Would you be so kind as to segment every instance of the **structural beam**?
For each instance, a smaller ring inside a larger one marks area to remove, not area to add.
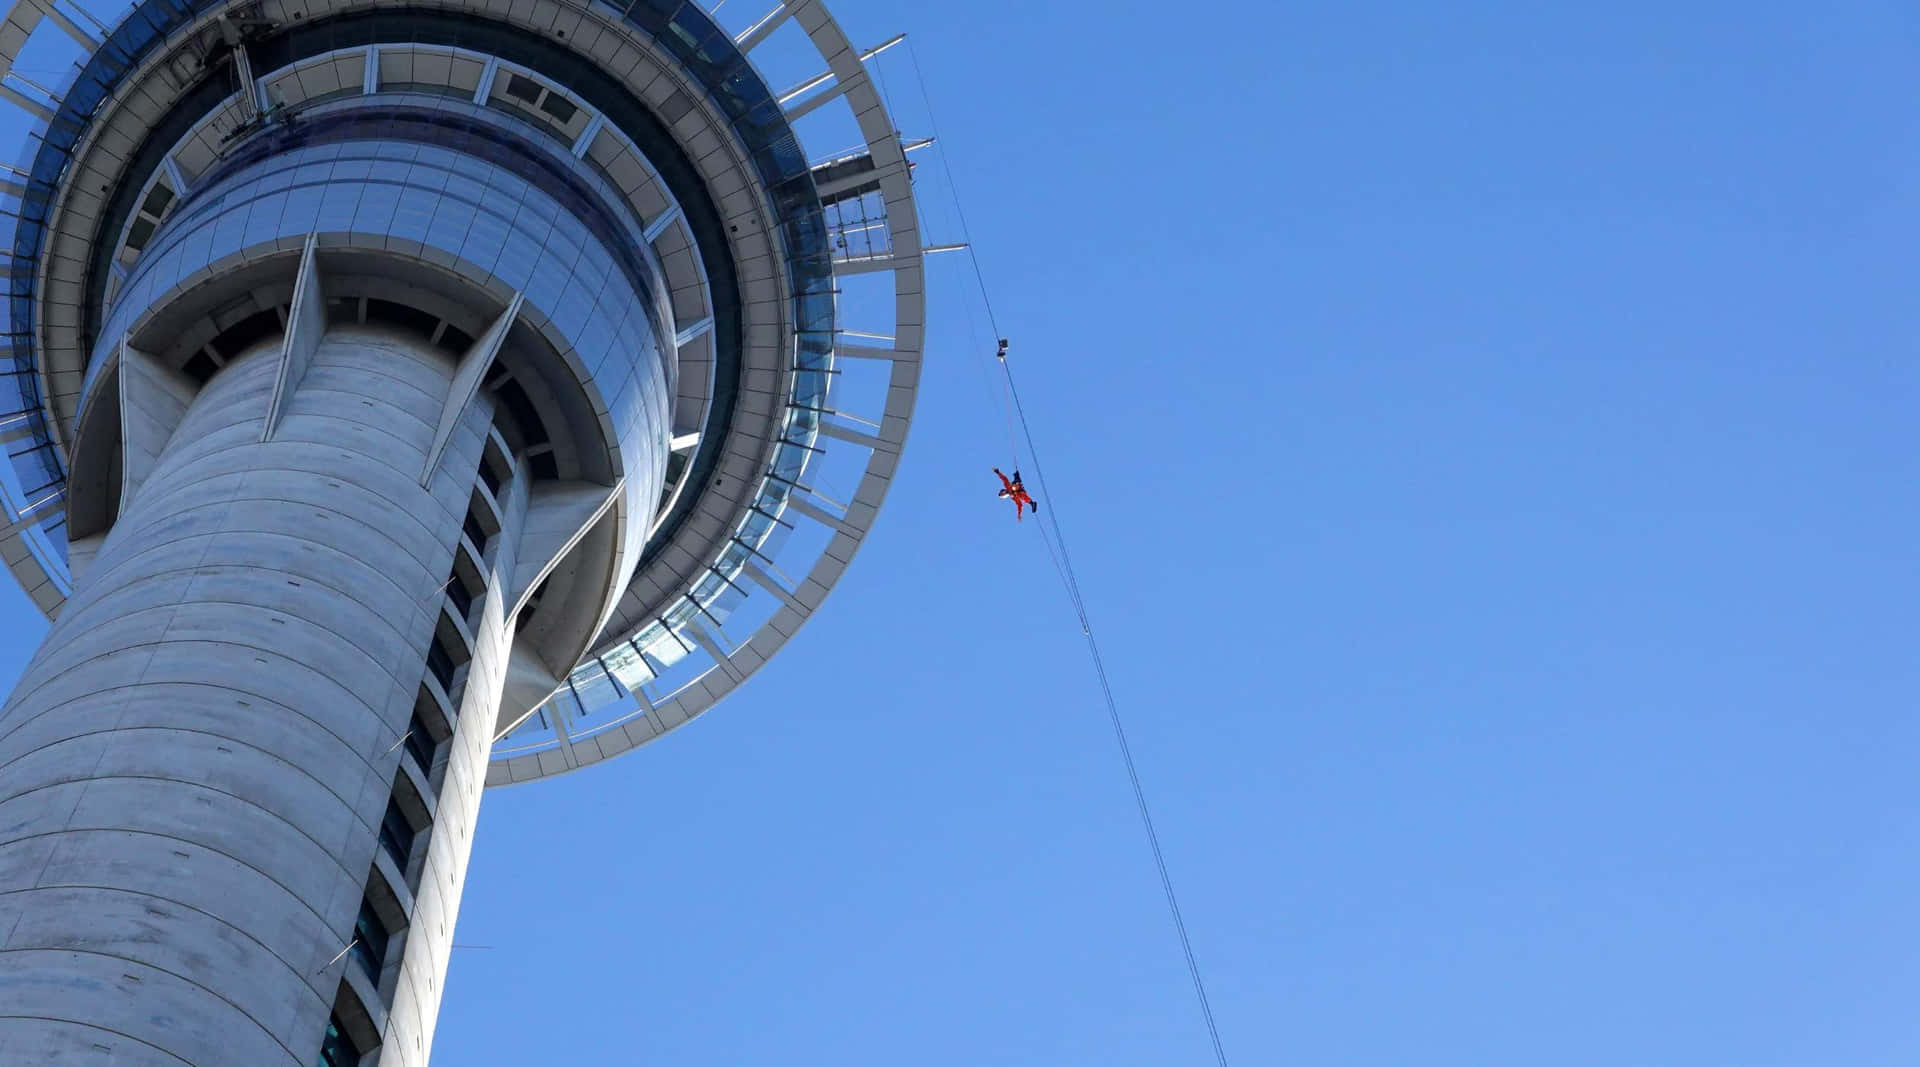
[[[0,515],[0,541],[12,540],[39,523],[41,519],[29,513],[10,522],[6,522]]]
[[[564,701],[554,699],[547,702],[544,706],[557,739],[562,757],[568,768],[575,768],[579,766],[577,757],[573,750],[573,743],[571,726],[572,716],[570,711],[565,708]],[[569,694],[576,703],[580,703],[577,693],[572,691],[569,683]],[[584,704],[580,704],[584,711]]]
[[[172,155],[168,154],[162,157],[162,163],[176,197],[182,197],[188,190],[189,184],[183,172]]]
[[[842,97],[866,75],[862,72],[857,78],[838,81],[831,87],[815,94],[790,107],[785,107],[785,117],[791,125],[826,104]],[[791,92],[784,100],[793,98]]]
[[[848,275],[880,272],[913,265],[920,256],[964,250],[969,246],[963,243],[922,247],[916,255],[901,257],[891,253],[834,260],[833,265],[837,273]]]
[[[781,95],[777,101],[783,105],[790,101],[823,84],[834,77],[834,73],[830,70],[803,82]],[[902,33],[881,44],[862,53],[858,59],[863,63],[906,40],[907,35]]]
[[[90,51],[98,49],[103,43],[102,39],[79,25],[56,7],[52,0],[32,0],[32,5],[75,41]]]
[[[721,671],[736,683],[743,680],[738,670],[731,662],[730,658],[710,632],[696,620],[689,620],[682,628],[694,640],[695,644],[710,656]]]
[[[793,5],[787,0],[783,0],[773,10],[735,38],[735,44],[743,54],[750,52],[768,39],[785,21],[793,13]]]
[[[875,346],[843,343],[835,346],[834,350],[835,356],[843,358],[894,361],[910,359],[912,354],[893,348],[886,348]]]
[[[653,243],[674,221],[680,217],[680,209],[677,204],[673,204],[647,224],[643,233],[644,240],[649,244]]]
[[[585,158],[594,140],[605,125],[606,121],[604,115],[595,112],[572,145],[571,151],[574,158]]]
[[[858,160],[853,165],[845,168],[850,172],[829,180],[816,182],[816,191],[823,201],[831,201],[864,186],[875,185],[883,178],[894,172],[894,168],[881,169],[870,166],[864,169],[858,168]]]
[[[822,435],[877,451],[890,452],[897,451],[897,447],[878,436],[857,431],[840,424],[822,419],[817,426]]]
[[[853,275],[886,271],[895,269],[899,265],[894,256],[890,254],[879,255],[849,259],[835,260],[833,264],[835,272],[846,275]]]
[[[499,61],[497,57],[489,57],[486,62],[472,98],[474,104],[485,104],[490,97],[494,81],[497,76],[499,68]]]
[[[852,537],[860,537],[860,531],[846,522],[843,518],[833,515],[797,494],[789,495],[787,503],[789,508],[814,521]]]
[[[869,61],[878,55],[904,42],[908,36],[904,31],[882,43],[867,50],[861,54],[860,58],[863,63]]]
[[[0,81],[0,98],[12,103],[43,121],[50,122],[53,117],[53,110],[46,105],[28,97],[4,81]]]
[[[713,325],[713,318],[709,316],[695,322],[678,332],[676,336],[676,348],[684,347],[710,331]]]
[[[777,597],[789,608],[804,615],[808,613],[808,609],[790,592],[781,585],[767,572],[754,561],[748,560],[745,564],[743,570],[754,582]]]

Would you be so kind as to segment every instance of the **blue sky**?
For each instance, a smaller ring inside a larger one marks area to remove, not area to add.
[[[1068,533],[1235,1064],[1906,1065],[1920,1056],[1916,663],[1916,245],[1920,245],[1920,21],[1906,5],[1630,5],[1580,12],[1485,4],[1213,5],[833,2],[857,41],[911,31]],[[1075,625],[1031,523],[1015,525],[987,469],[1010,461],[982,379],[966,261],[936,263],[931,354],[910,450],[879,527],[820,617],[726,707],[615,765],[487,796],[458,941],[443,1010],[437,1063],[1198,1065],[1209,1052]],[[17,673],[40,629],[9,585],[4,677]],[[908,134],[925,133],[905,53],[882,66]],[[959,239],[942,174],[920,168],[930,236]]]

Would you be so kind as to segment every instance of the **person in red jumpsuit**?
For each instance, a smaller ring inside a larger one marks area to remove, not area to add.
[[[1028,492],[1022,482],[1020,472],[1016,470],[1011,479],[996,467],[992,469],[1001,480],[1003,486],[997,497],[1010,499],[1015,503],[1017,521],[1023,521],[1024,516],[1023,507],[1029,508],[1037,515],[1040,509],[1037,503]]]

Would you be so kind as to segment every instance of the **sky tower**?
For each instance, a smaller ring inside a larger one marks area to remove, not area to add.
[[[63,0],[18,0],[0,27],[0,97],[31,126],[0,189],[10,302],[0,400],[0,555],[53,625],[0,716],[0,1063],[396,1066],[427,1063],[482,789],[557,775],[620,755],[692,719],[739,686],[817,610],[870,528],[893,475],[913,411],[923,319],[921,245],[903,146],[857,51],[818,0],[786,0],[746,28],[723,30],[698,3],[582,0],[143,0],[112,14]],[[780,40],[815,55],[816,73],[779,92],[748,55]],[[794,124],[834,114],[849,137],[825,157],[803,151]],[[856,312],[841,296],[856,276],[874,298]]]

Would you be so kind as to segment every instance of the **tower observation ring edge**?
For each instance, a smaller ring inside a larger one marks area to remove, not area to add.
[[[885,212],[890,252],[855,261],[822,253],[824,289],[830,301],[836,272],[888,271],[893,277],[895,321],[891,345],[839,344],[840,331],[830,317],[823,332],[800,312],[801,290],[786,293],[795,311],[783,344],[794,357],[782,399],[791,398],[794,378],[811,372],[823,380],[836,359],[851,356],[888,361],[885,408],[871,419],[849,412],[795,412],[788,402],[778,437],[808,450],[825,435],[838,447],[868,450],[858,488],[844,507],[823,508],[799,488],[762,475],[750,496],[757,504],[773,502],[775,516],[827,526],[831,538],[814,559],[782,560],[774,571],[801,576],[781,582],[748,557],[729,575],[708,564],[730,587],[777,598],[780,607],[752,635],[729,648],[702,608],[669,630],[674,640],[711,665],[669,693],[644,694],[631,712],[570,732],[558,702],[579,697],[575,678],[560,688],[552,704],[554,736],[530,743],[511,737],[497,744],[486,784],[510,784],[563,773],[637,747],[704,713],[777,652],[817,609],[871,528],[907,438],[917,391],[925,309],[918,222],[904,148],[858,53],[820,0],[783,0],[768,17],[734,38],[718,64],[732,75],[749,74],[765,98],[772,99],[756,69],[744,57],[787,19],[798,25],[830,70],[825,89],[794,106],[775,103],[792,150],[779,180],[799,184],[817,210],[814,176],[792,135],[791,123],[820,105],[845,105],[856,119]],[[18,216],[8,276],[11,349],[8,363],[25,401],[14,414],[0,416],[0,437],[29,443],[1,475],[0,551],[41,610],[53,613],[70,587],[56,542],[62,520],[64,459],[46,407],[49,394],[31,348],[39,258],[49,203],[69,180],[70,157],[114,82],[95,63],[126,69],[182,28],[229,5],[153,0],[138,4],[110,31],[94,36],[49,0],[18,0],[5,20],[12,32],[0,37],[0,96],[34,116],[38,151],[0,189]],[[23,43],[46,21],[92,50],[72,81],[42,104],[25,97],[6,80]],[[594,14],[621,18],[679,61],[683,72],[697,78],[691,59],[662,44],[661,33],[632,21],[631,14],[594,2]],[[702,10],[689,3],[670,16],[681,26],[694,24],[709,47],[722,32]],[[606,675],[602,656],[626,635],[600,635],[597,650],[575,673]],[[15,469],[23,455],[55,477],[33,490]],[[705,104],[727,115],[710,83]],[[755,153],[755,168],[779,160],[773,153]],[[810,332],[817,358],[809,363],[804,339]],[[841,416],[874,428],[872,433],[852,428]],[[792,269],[797,253],[789,246],[783,254]]]
[[[870,531],[890,484],[911,425],[918,388],[925,322],[925,292],[918,218],[904,146],[858,52],[819,0],[783,0],[774,11],[737,38],[748,50],[786,19],[795,20],[829,67],[833,82],[799,104],[801,109],[844,100],[858,124],[886,210],[891,253],[881,260],[834,261],[835,268],[854,271],[888,270],[893,276],[895,322],[892,343],[884,348],[841,343],[836,329],[832,347],[836,357],[881,358],[890,364],[888,396],[875,434],[837,433],[831,436],[871,452],[858,486],[842,515],[834,515],[804,500],[794,509],[802,518],[832,526],[833,537],[789,590],[774,593],[784,602],[772,618],[729,652],[702,641],[695,645],[714,660],[713,665],[663,700],[583,736],[535,746],[497,745],[488,772],[488,786],[516,784],[570,771],[624,753],[685,724],[714,706],[777,652],[817,610]],[[770,592],[778,582],[750,562],[746,572]]]

